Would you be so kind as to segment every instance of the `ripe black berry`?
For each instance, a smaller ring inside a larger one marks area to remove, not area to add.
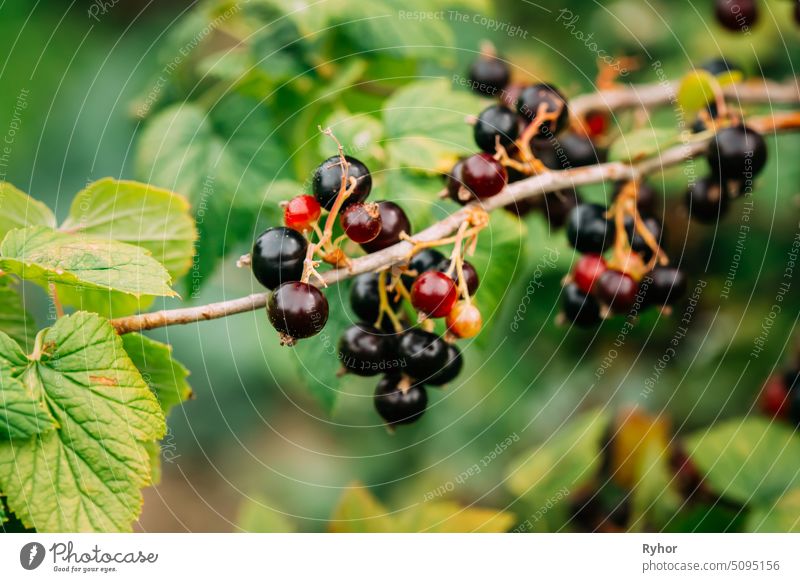
[[[563,227],[572,210],[582,203],[582,199],[579,193],[573,189],[568,189],[546,194],[542,199],[542,203],[545,216],[552,228],[559,228]]]
[[[417,421],[425,412],[428,400],[426,391],[423,385],[419,384],[412,385],[405,391],[401,390],[400,383],[405,381],[401,375],[387,375],[378,383],[374,397],[375,409],[388,425],[410,424]]]
[[[453,344],[447,344],[447,360],[444,366],[435,374],[425,381],[427,385],[440,386],[450,383],[459,375],[463,367],[463,358],[459,349]]]
[[[504,105],[492,105],[480,113],[474,127],[474,139],[479,148],[488,153],[494,153],[496,149],[497,140],[505,148],[516,140],[519,128],[517,114]]]
[[[471,296],[475,294],[479,286],[479,277],[475,268],[472,264],[467,261],[463,261],[462,266],[462,272],[465,280],[469,295]],[[443,257],[436,268],[440,272],[445,273],[449,270],[451,261],[451,259]],[[456,271],[454,269],[453,278],[456,283],[457,275]]]
[[[395,337],[387,335],[383,335],[381,331],[365,323],[359,323],[346,329],[339,341],[339,357],[345,369],[359,376],[373,376],[386,372],[390,362],[396,359],[394,353]]]
[[[653,270],[646,278],[646,289],[644,296],[647,304],[659,306],[672,305],[678,301],[686,293],[687,287],[687,278],[685,273],[678,268],[667,266],[657,266]],[[645,284],[643,281],[643,288]]]
[[[436,269],[444,260],[446,260],[443,254],[435,249],[431,248],[427,248],[420,251],[412,257],[409,263],[409,269],[415,271],[418,275],[430,270]]]
[[[464,158],[457,162],[446,176],[446,189],[450,199],[462,205],[473,199],[472,195],[468,190],[463,187],[462,174],[463,170]]]
[[[381,231],[382,223],[378,205],[373,203],[365,203],[367,204],[356,203],[348,206],[340,215],[340,223],[345,233],[349,239],[357,243],[365,243],[375,239]]]
[[[563,290],[562,306],[563,310],[563,314],[567,320],[581,327],[588,327],[596,325],[601,321],[600,306],[593,296],[584,294],[575,284],[568,284]]]
[[[342,176],[342,165],[338,155],[329,158],[320,164],[315,171],[313,177],[313,192],[321,206],[327,210],[331,210],[340,191]],[[371,175],[365,164],[358,160],[349,156],[344,156],[349,164],[348,178],[352,177],[356,178],[358,185],[345,202],[343,208],[354,203],[363,202],[369,195],[372,185]]]
[[[600,275],[594,287],[594,292],[598,299],[604,303],[616,313],[624,313],[629,311],[636,302],[639,286],[631,276],[616,270],[608,269]]]
[[[646,242],[644,238],[634,226],[634,220],[632,216],[626,216],[624,223],[630,246],[632,250],[642,255],[642,258],[646,261],[652,259],[653,252]],[[660,245],[662,236],[662,226],[659,220],[653,217],[648,217],[641,220],[644,226],[652,235],[656,242]]]
[[[563,151],[566,158],[567,166],[572,168],[598,164],[605,160],[605,153],[597,148],[589,137],[579,135],[575,133],[566,133],[559,137],[558,141]]]
[[[589,253],[600,254],[614,241],[614,223],[605,218],[606,208],[596,204],[585,203],[576,207],[570,212],[567,222],[567,237],[570,244],[581,253]]]
[[[700,222],[709,224],[717,221],[726,214],[728,208],[729,198],[722,188],[718,178],[708,177],[699,180],[689,186],[686,197],[686,204],[692,218]]]
[[[547,113],[559,112],[556,120],[545,122],[541,127],[541,133],[547,136],[557,134],[569,125],[569,113],[565,97],[555,88],[549,84],[541,83],[524,88],[520,95],[518,105],[518,111],[523,118],[529,121],[534,119],[541,105],[545,104]]]
[[[495,95],[508,85],[510,78],[510,70],[508,64],[495,56],[481,55],[472,65],[468,74],[472,90],[478,93],[491,96]]]
[[[281,335],[282,343],[293,344],[294,340],[310,337],[320,332],[326,324],[328,317],[328,304],[327,300],[320,290],[309,283],[295,282],[284,283],[273,292],[269,300],[267,308],[269,319],[272,325]]]
[[[714,174],[725,180],[731,180],[743,182],[750,181],[764,168],[767,160],[767,151],[766,144],[761,134],[743,125],[724,128],[719,131],[709,146],[708,160]]]
[[[386,275],[374,273],[365,273],[354,278],[350,291],[350,305],[357,318],[367,322],[373,323],[378,320],[379,312],[379,277]],[[395,293],[388,293],[388,297],[391,305],[395,307],[400,304],[401,300]],[[388,325],[388,318],[384,318],[384,322]]]
[[[398,355],[401,360],[405,360],[405,371],[414,378],[421,381],[426,381],[429,377],[433,376],[443,368],[448,360],[447,343],[435,334],[414,327],[401,335],[398,346]]]
[[[256,240],[251,255],[251,268],[254,275],[259,282],[269,289],[275,289],[282,283],[290,281],[298,281],[302,275],[308,243],[306,238],[296,230],[285,227],[272,227],[263,232]]]
[[[401,232],[411,235],[411,225],[407,216],[400,206],[390,201],[382,201],[377,203],[382,224],[380,232],[376,238],[368,242],[361,245],[363,249],[369,253],[378,251],[393,245],[400,241]]]
[[[748,28],[752,27],[758,19],[758,12],[756,0],[716,0],[716,17],[720,24],[731,31],[741,32]]]
[[[461,175],[463,185],[478,198],[488,198],[497,194],[504,188],[507,182],[507,173],[503,165],[487,153],[481,153],[468,157],[463,163]]]

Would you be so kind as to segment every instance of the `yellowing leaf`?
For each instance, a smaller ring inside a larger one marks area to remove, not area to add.
[[[404,511],[396,516],[396,532],[444,533],[500,533],[508,531],[516,522],[516,518],[512,513],[491,509],[475,507],[466,507],[454,502],[427,502]]]
[[[394,531],[391,517],[387,509],[362,485],[354,483],[343,495],[331,518],[329,525],[329,531],[336,533],[389,533]]]
[[[696,112],[704,108],[715,99],[715,87],[719,86],[713,75],[707,71],[699,69],[690,72],[682,78],[677,94],[677,98],[680,105],[689,112]]]

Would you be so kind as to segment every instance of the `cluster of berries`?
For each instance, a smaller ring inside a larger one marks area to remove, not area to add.
[[[463,365],[461,352],[453,343],[455,339],[473,337],[482,329],[481,313],[471,300],[478,287],[478,273],[463,257],[460,237],[450,259],[433,248],[424,248],[412,256],[407,265],[391,272],[365,273],[356,277],[351,288],[351,306],[359,321],[344,332],[339,342],[339,355],[344,371],[362,376],[384,375],[375,392],[375,407],[389,425],[407,424],[417,420],[427,408],[426,386],[441,386],[455,380]],[[409,219],[400,206],[390,201],[366,202],[373,186],[369,169],[360,160],[341,154],[323,161],[313,173],[313,195],[298,195],[284,204],[284,226],[269,228],[256,238],[250,257],[252,271],[257,280],[272,292],[267,307],[269,321],[279,333],[283,344],[288,345],[320,333],[327,321],[329,308],[326,296],[309,280],[318,277],[316,255],[336,266],[348,265],[349,259],[339,246],[346,239],[357,244],[367,253],[377,252],[408,238],[412,230]],[[420,316],[421,326],[415,328],[401,307],[405,298]],[[433,319],[444,318],[446,331],[443,338],[433,332]],[[332,234],[337,216],[342,235],[333,241]],[[327,212],[324,229],[318,224],[323,212]]]
[[[715,14],[718,21],[723,27],[734,32],[745,32],[750,30],[756,23],[759,17],[759,9],[757,0],[715,0]],[[793,5],[793,16],[796,23],[800,26],[800,0],[789,0]]]

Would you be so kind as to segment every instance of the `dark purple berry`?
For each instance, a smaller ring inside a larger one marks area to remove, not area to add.
[[[476,61],[472,64],[468,74],[472,89],[477,93],[490,96],[495,96],[507,86],[510,80],[510,69],[508,64],[499,58],[487,55],[480,55]]]
[[[307,283],[297,282],[287,282],[278,287],[272,294],[269,300],[267,308],[269,319],[272,325],[281,335],[282,343],[293,344],[296,339],[308,338],[320,332],[324,327],[328,318],[328,303],[326,298],[318,288]]]
[[[387,201],[377,202],[381,221],[381,229],[377,237],[370,241],[361,245],[363,249],[369,253],[376,252],[400,242],[400,235],[404,232],[409,235],[411,234],[411,225],[409,220],[402,208],[393,202]]]
[[[463,358],[458,348],[453,344],[447,344],[448,349],[447,354],[447,361],[443,367],[436,373],[425,381],[426,385],[437,386],[441,386],[452,382],[460,373],[463,366]]]
[[[518,110],[521,116],[531,122],[537,114],[541,105],[545,104],[547,113],[553,113],[558,112],[557,120],[545,122],[540,129],[541,134],[547,136],[558,134],[569,125],[569,113],[565,97],[552,85],[541,83],[524,88],[520,95],[518,105]]]
[[[719,178],[708,177],[699,180],[689,186],[686,196],[686,204],[691,217],[699,222],[708,224],[715,223],[726,214],[730,198],[722,188]]]
[[[463,164],[461,174],[463,185],[479,199],[483,199],[491,197],[502,191],[507,182],[507,173],[504,166],[487,153],[479,153],[467,158]]]
[[[320,164],[315,171],[313,177],[313,192],[317,200],[324,209],[331,211],[341,188],[342,178],[342,165],[339,155],[329,158]],[[344,203],[343,207],[366,200],[371,190],[372,182],[370,173],[365,164],[358,160],[349,156],[344,156],[349,165],[348,178],[353,177],[357,179],[357,186]]]
[[[359,376],[374,376],[391,370],[386,369],[396,360],[394,349],[396,339],[392,336],[383,334],[381,331],[366,323],[358,323],[346,329],[339,341],[339,357],[345,369]]]
[[[400,361],[404,360],[404,370],[412,377],[420,381],[425,382],[443,368],[448,360],[448,344],[437,335],[417,328],[413,328],[403,333],[398,344],[398,354]]]
[[[752,27],[758,21],[758,12],[756,0],[716,0],[716,15],[717,19],[721,25],[729,30],[736,32],[742,32]]]
[[[375,408],[384,421],[390,425],[410,424],[417,421],[422,416],[426,409],[428,400],[426,390],[422,384],[414,384],[403,390],[400,383],[406,381],[401,375],[386,375],[378,384],[374,398]]]
[[[582,253],[602,254],[605,249],[613,243],[615,230],[614,223],[608,220],[605,215],[607,211],[605,207],[595,204],[584,203],[576,207],[570,212],[567,222],[567,237],[570,244],[577,250]]]
[[[767,149],[765,141],[761,134],[743,125],[740,125],[721,129],[710,143],[708,155],[708,160],[714,174],[725,180],[730,180],[745,183],[752,182],[753,178],[764,168],[767,160]]]
[[[485,152],[492,153],[496,152],[496,145],[498,141],[503,147],[507,147],[517,139],[519,127],[517,114],[504,105],[492,105],[480,113],[474,127],[474,139],[479,148]]]
[[[302,276],[308,243],[306,238],[296,230],[285,227],[271,227],[264,232],[256,239],[251,256],[251,268],[254,275],[259,282],[268,289],[275,289],[284,282],[298,281]]]
[[[570,322],[582,327],[589,327],[594,326],[601,322],[600,306],[593,296],[584,294],[575,284],[569,284],[563,288],[562,307],[564,317]]]

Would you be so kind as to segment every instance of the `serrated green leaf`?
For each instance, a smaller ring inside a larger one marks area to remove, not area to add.
[[[456,91],[447,79],[437,79],[414,82],[396,92],[384,105],[384,121],[389,161],[389,167],[402,166],[431,173],[443,173],[451,169],[458,157],[465,154],[473,141],[472,128],[466,121],[467,116],[479,113],[482,106],[481,99],[465,91]]]
[[[261,497],[249,498],[240,506],[236,522],[239,528],[249,533],[294,533],[297,528],[289,519],[287,515],[274,508],[274,504]]]
[[[14,341],[27,348],[35,333],[34,322],[29,313],[25,310],[21,296],[13,278],[9,276],[0,276],[0,330],[10,336]]]
[[[197,236],[188,201],[183,197],[170,191],[143,183],[106,178],[92,183],[76,195],[71,205],[68,217],[61,227],[62,231],[75,232],[102,239],[110,239],[142,247],[148,250],[154,258],[167,269],[174,280],[186,274],[191,266],[194,253],[194,242]]]
[[[169,415],[173,407],[181,404],[192,397],[192,391],[187,379],[189,372],[182,364],[172,358],[172,347],[137,333],[129,333],[122,336],[123,346],[128,355],[158,400],[165,415]]]
[[[24,439],[55,428],[55,422],[45,406],[43,400],[37,399],[34,394],[23,382],[12,376],[10,370],[3,368],[0,372],[0,441],[11,439]]]
[[[592,411],[583,414],[552,436],[539,448],[517,460],[508,473],[508,487],[515,494],[540,504],[551,498],[560,491],[575,491],[593,478],[601,462],[600,445],[608,425],[608,415],[602,411]]]
[[[14,229],[32,226],[42,226],[55,227],[56,221],[54,214],[44,203],[36,200],[7,182],[0,182],[0,240],[9,232]]]
[[[136,296],[147,295],[172,296],[176,293],[169,287],[170,277],[166,270],[141,247],[113,241],[60,232],[44,227],[31,227],[10,231],[0,246],[0,266],[3,270],[44,286],[53,283],[80,287],[85,286],[96,289],[108,289]]]
[[[454,502],[431,502],[418,505],[401,512],[395,518],[395,532],[423,533],[502,533],[508,531],[516,521],[515,515],[509,512],[477,507],[466,507]]]
[[[707,71],[698,69],[690,72],[684,76],[681,80],[677,95],[678,104],[689,112],[694,113],[708,106],[715,98],[714,88],[719,86],[713,75]]]
[[[686,440],[687,452],[705,478],[707,485],[714,491],[722,496],[744,504],[765,505],[772,502],[800,483],[800,442],[793,428],[766,419],[756,418],[747,418],[728,421],[689,435]]]
[[[391,533],[395,531],[392,518],[389,512],[368,490],[358,483],[354,483],[346,490],[334,511],[329,523],[329,531],[333,533]]]
[[[21,366],[19,350],[13,350],[0,336],[0,358],[46,402],[59,428],[26,440],[16,440],[0,444],[0,488],[7,497],[8,506],[25,525],[41,531],[129,531],[141,508],[141,489],[152,481],[147,450],[142,442],[161,438],[165,430],[164,416],[156,399],[123,349],[122,341],[108,321],[94,314],[80,312],[59,319],[53,327],[42,331],[37,339],[37,349],[25,367]]]
[[[662,154],[664,150],[675,144],[678,140],[675,130],[653,127],[644,127],[626,133],[617,138],[610,146],[608,156],[609,161],[633,162],[643,159]]]
[[[754,508],[746,520],[746,531],[761,533],[800,533],[800,489],[793,489],[782,496],[769,506]]]

